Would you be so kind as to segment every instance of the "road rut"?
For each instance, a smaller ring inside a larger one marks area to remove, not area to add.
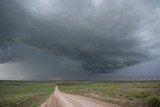
[[[122,107],[116,104],[114,104],[107,102],[103,102],[94,100],[90,98],[85,97],[77,95],[74,95],[63,93],[60,91],[59,91],[57,86],[56,85],[54,93],[52,94],[48,100],[40,105],[39,107]]]

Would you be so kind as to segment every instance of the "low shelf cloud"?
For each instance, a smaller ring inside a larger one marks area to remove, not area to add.
[[[75,79],[84,79],[88,78],[93,79],[101,78],[101,75],[106,74],[104,75],[114,74],[123,69],[138,64],[153,60],[160,56],[160,29],[160,4],[159,0],[133,0],[129,1],[125,0],[75,0],[11,0],[0,0],[0,65],[7,65],[14,64],[17,72],[23,74],[22,79],[68,79],[66,78]],[[2,74],[0,70],[0,74],[6,75],[4,70]],[[14,75],[11,71],[9,75]],[[9,70],[5,71],[9,73]],[[2,75],[1,79],[3,79]]]

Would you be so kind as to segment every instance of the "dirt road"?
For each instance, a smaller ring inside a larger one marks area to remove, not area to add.
[[[85,97],[76,95],[72,95],[60,92],[58,89],[58,88],[56,85],[54,93],[52,94],[48,100],[39,106],[40,107],[121,107],[121,106],[114,104],[103,102],[97,101],[90,98]]]

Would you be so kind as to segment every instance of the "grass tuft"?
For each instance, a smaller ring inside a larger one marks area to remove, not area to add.
[[[160,98],[153,96],[155,97],[149,97],[147,100],[148,107],[160,107]]]

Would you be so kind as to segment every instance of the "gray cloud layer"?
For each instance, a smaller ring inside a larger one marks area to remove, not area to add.
[[[157,6],[158,0],[148,1],[150,0],[132,0],[130,1],[124,0],[75,0],[15,0],[1,0],[0,3],[0,60],[1,63],[20,61],[24,60],[27,58],[31,58],[35,52],[45,54],[46,56],[51,55],[58,57],[54,59],[58,62],[54,67],[47,71],[55,70],[56,66],[60,66],[62,71],[82,72],[82,71],[93,74],[100,73],[105,73],[112,72],[116,70],[142,62],[146,61],[160,54],[160,40],[159,36],[160,32],[159,30],[160,26],[160,13],[159,4]],[[33,60],[29,60],[32,62],[37,61],[38,62],[36,58]],[[49,59],[41,59],[42,62]],[[49,65],[55,61],[51,61]],[[75,68],[72,66],[76,66]]]

